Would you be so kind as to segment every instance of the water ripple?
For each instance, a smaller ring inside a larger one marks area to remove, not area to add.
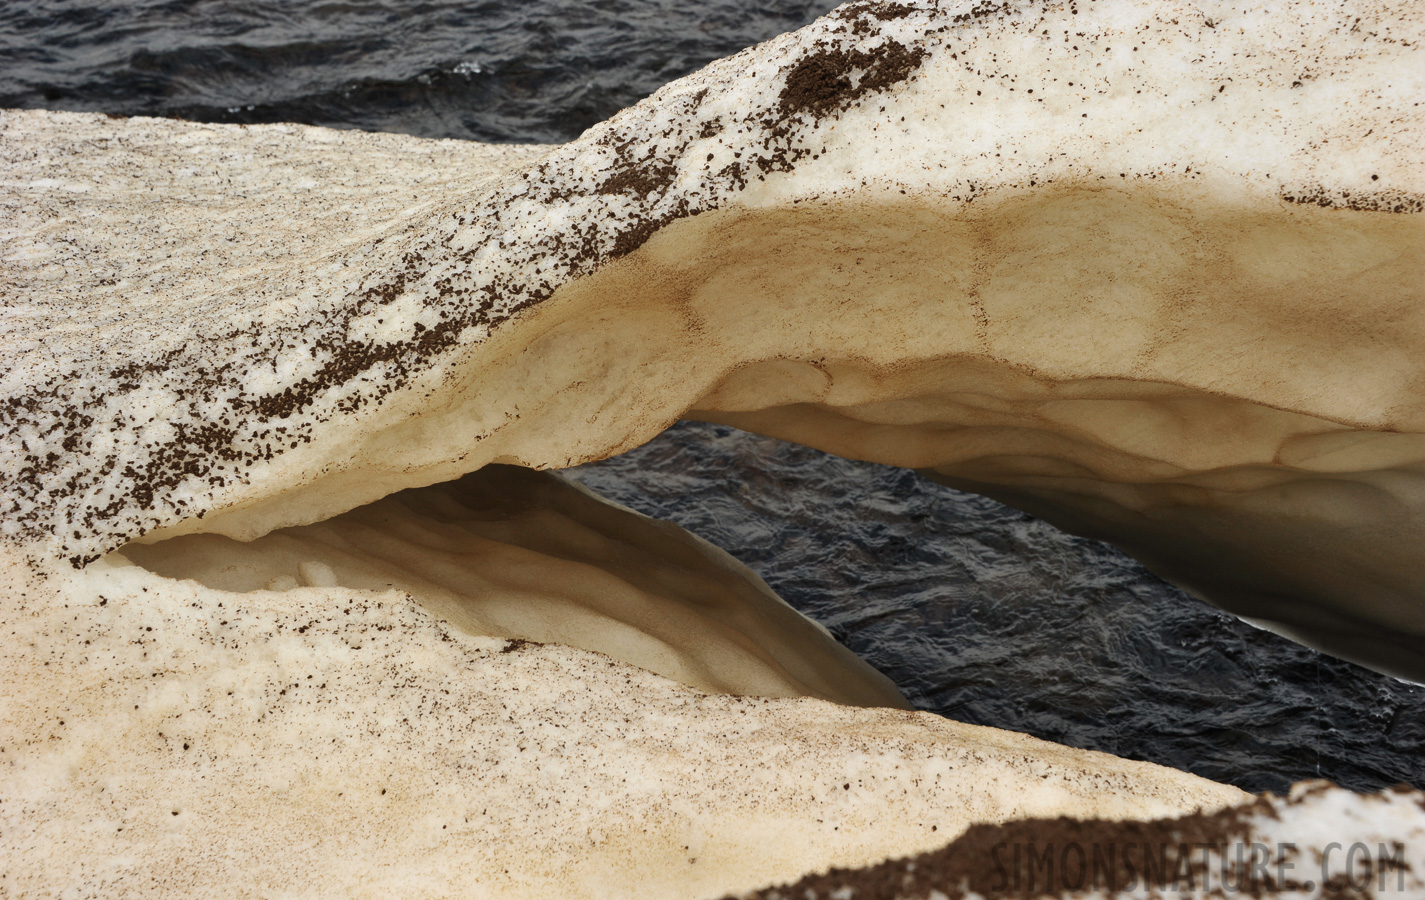
[[[1065,534],[1039,520],[986,499],[942,487],[910,471],[843,459],[722,426],[682,422],[648,445],[610,460],[570,470],[575,479],[643,513],[675,521],[727,550],[764,577],[788,602],[827,625],[838,639],[893,679],[917,707],[960,720],[1026,732],[1051,740],[1173,766],[1251,790],[1281,790],[1296,780],[1322,776],[1362,791],[1402,782],[1425,785],[1425,690],[1332,658],[1246,624],[1169,586],[1113,547]]]
[[[766,38],[803,26],[835,4],[802,0],[708,0],[695,4],[641,0],[523,0],[519,2],[317,2],[159,2],[155,0],[33,0],[0,6],[0,107],[96,110],[119,114],[175,116],[210,122],[288,122],[500,142],[565,142],[669,81]]]

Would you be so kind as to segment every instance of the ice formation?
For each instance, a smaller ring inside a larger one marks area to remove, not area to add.
[[[0,112],[0,479],[0,622],[8,634],[0,754],[6,888],[111,896],[253,885],[253,892],[330,889],[345,893],[708,896],[938,847],[972,825],[1035,817],[1151,819],[1242,802],[1241,793],[1181,773],[898,710],[854,709],[807,698],[708,696],[627,665],[628,659],[709,689],[867,699],[880,687],[740,568],[670,528],[658,544],[688,553],[681,573],[634,561],[590,627],[571,625],[619,560],[570,573],[648,522],[602,506],[590,532],[533,530],[506,546],[548,552],[549,605],[516,626],[490,610],[531,594],[489,592],[482,612],[424,561],[410,585],[350,536],[414,494],[429,508],[385,517],[456,556],[476,545],[429,526],[460,477],[495,463],[554,469],[633,447],[684,415],[722,421],[858,457],[919,468],[1121,545],[1161,573],[1228,609],[1382,670],[1425,678],[1425,406],[1420,367],[1425,276],[1424,9],[1412,3],[968,3],[864,1],[679,80],[563,147],[500,147],[286,126],[247,127],[39,112]],[[510,552],[485,545],[492,568],[470,575],[508,589]],[[539,636],[614,651],[627,661],[527,640]],[[456,527],[487,542],[486,520],[460,513]],[[320,534],[342,552],[281,550]]]
[[[812,696],[852,705],[909,708],[892,683],[779,598],[760,578],[722,551],[671,524],[651,519],[610,503],[554,475],[505,466],[490,466],[454,482],[403,492],[319,523],[284,529],[243,544],[218,535],[189,535],[150,545],[131,544],[121,556],[165,577],[195,580],[210,587],[233,592],[340,586],[365,591],[404,590],[433,615],[469,634],[566,645],[597,651],[705,691],[768,697]]]

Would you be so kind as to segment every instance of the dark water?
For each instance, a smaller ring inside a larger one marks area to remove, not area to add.
[[[1117,549],[1071,535],[994,501],[942,487],[908,470],[854,461],[716,425],[682,422],[643,448],[569,473],[602,494],[647,514],[674,521],[721,546],[759,573],[790,603],[827,625],[838,639],[893,679],[917,707],[963,721],[1027,732],[1046,739],[1173,766],[1251,790],[1281,790],[1294,781],[1322,776],[1363,791],[1398,783],[1425,784],[1425,690],[1332,658],[1230,617],[1166,584]]]
[[[991,501],[955,492],[902,470],[854,462],[716,426],[681,424],[643,449],[576,471],[576,478],[630,506],[683,525],[724,547],[760,573],[788,600],[828,625],[842,641],[893,678],[917,705],[958,719],[1023,731],[1060,742],[1168,764],[1250,789],[1280,789],[1298,779],[1321,776],[1364,791],[1402,781],[1425,787],[1425,691],[1297,646],[1190,599],[1109,547],[1072,537]],[[154,0],[14,0],[0,4],[0,106],[75,109],[232,122],[284,121],[492,141],[561,141],[708,61],[806,23],[832,4],[797,0],[422,2],[158,2]]]
[[[479,2],[224,0],[6,0],[0,3],[0,107],[90,110],[130,115],[178,116],[201,121],[258,123],[281,121],[498,142],[564,142],[659,87],[716,59],[807,23],[836,4],[809,0],[658,0],[490,0]]]

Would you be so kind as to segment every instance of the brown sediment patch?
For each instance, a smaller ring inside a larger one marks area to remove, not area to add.
[[[820,118],[850,106],[868,94],[885,91],[909,78],[920,66],[927,54],[923,48],[911,48],[894,41],[889,41],[872,50],[830,46],[819,47],[807,54],[787,72],[785,85],[779,97],[779,110],[788,116],[804,113]]]
[[[1297,835],[1293,819],[1321,813],[1347,793],[1323,781],[1297,785],[1287,799],[1265,794],[1241,806],[1150,821],[1118,821],[1062,817],[975,824],[941,849],[858,868],[836,868],[786,884],[740,895],[740,900],[956,900],[972,897],[1025,899],[1049,896],[1249,896],[1304,895],[1373,897],[1372,883],[1385,895],[1399,895],[1417,883],[1405,846],[1398,837],[1370,840],[1360,830],[1359,812],[1342,817],[1334,830],[1315,827],[1316,835],[1331,832],[1346,843],[1316,844]],[[1419,793],[1402,785],[1392,791],[1356,800],[1366,808],[1395,806],[1393,793],[1421,802]],[[1342,865],[1345,847],[1351,847],[1351,862]]]
[[[1416,214],[1425,212],[1425,195],[1405,191],[1384,189],[1371,191],[1367,190],[1353,191],[1316,186],[1295,190],[1283,189],[1282,198],[1287,202],[1315,206],[1325,209],[1341,209],[1402,214]]]
[[[1250,839],[1249,818],[1272,808],[1260,799],[1246,806],[1147,822],[1082,820],[1065,817],[974,825],[942,849],[857,869],[837,869],[810,875],[796,882],[743,895],[741,900],[827,900],[847,896],[862,900],[917,900],[938,893],[951,900],[973,896],[1026,898],[1088,890],[1113,892],[1203,882],[1205,863],[1192,855],[1202,849]],[[1073,847],[1075,864],[1072,870],[1061,864],[1068,856]]]

